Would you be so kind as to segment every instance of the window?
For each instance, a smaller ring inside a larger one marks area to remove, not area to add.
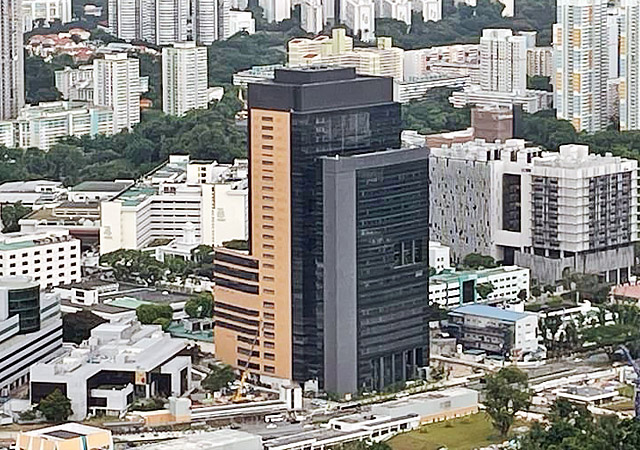
[[[264,353],[264,358],[267,360],[275,360],[275,354],[271,353]],[[266,370],[266,367],[265,368]]]
[[[273,126],[262,125],[262,130],[268,131],[272,131],[273,130]]]
[[[263,289],[263,292],[266,294],[270,295],[274,295],[275,293],[275,291],[271,289],[265,289],[267,288]]]
[[[273,122],[273,117],[268,116],[264,116],[260,119],[262,119],[262,121],[267,122]]]
[[[264,367],[264,371],[267,373],[275,373],[275,368],[273,366],[265,365]]]
[[[262,145],[262,149],[265,150],[273,150],[273,146],[271,145]]]
[[[265,181],[273,181],[273,177],[271,176],[262,176],[262,180]]]
[[[273,140],[273,136],[264,134],[262,135],[262,139],[267,140]]]
[[[273,216],[269,215],[263,215],[262,218],[264,220],[272,221],[274,220]]]
[[[275,199],[272,196],[264,195],[263,194],[262,199],[265,201],[272,201]]]
[[[275,339],[275,333],[266,331],[264,333],[264,337],[270,339]]]
[[[269,269],[273,269],[276,267],[272,264],[268,263],[264,263],[263,266],[263,268]]]
[[[270,244],[263,244],[263,249],[269,250],[273,250],[275,249],[274,245]]]
[[[274,230],[274,226],[269,224],[263,224],[262,227],[263,229],[268,230]]]
[[[275,306],[276,305],[272,302],[266,301],[263,302],[263,307],[269,309],[273,309]]]
[[[264,318],[268,320],[275,320],[275,314],[273,313],[265,312],[264,314]]]
[[[264,185],[260,188],[264,191],[273,191],[273,187],[271,186]]]
[[[269,234],[264,234],[262,235],[263,239],[269,240],[273,240],[274,238],[274,236]]]
[[[268,211],[273,211],[274,209],[274,207],[269,205],[262,205],[262,209]]]
[[[265,341],[264,343],[264,347],[268,349],[275,349],[275,343],[269,341]]]
[[[262,160],[262,164],[265,165],[272,166],[274,164],[273,161],[267,160]]]

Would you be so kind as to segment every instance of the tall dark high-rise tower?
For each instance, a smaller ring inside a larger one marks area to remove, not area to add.
[[[428,244],[428,157],[426,149],[396,150],[400,145],[400,106],[392,100],[392,79],[356,76],[354,69],[325,69],[277,70],[274,81],[248,86],[249,118],[251,252],[244,256],[225,251],[216,251],[216,352],[223,360],[265,375],[302,381],[317,378],[326,389],[352,392],[365,385],[374,389],[412,376],[416,366],[421,365],[427,342]],[[331,365],[347,366],[334,346],[342,346],[332,315],[342,316],[342,306],[351,310],[348,324],[355,331],[347,345],[356,346],[347,384],[335,386]],[[353,242],[348,249],[337,244],[344,240]],[[386,283],[382,290],[375,287],[381,282]],[[348,280],[349,290],[340,290]]]

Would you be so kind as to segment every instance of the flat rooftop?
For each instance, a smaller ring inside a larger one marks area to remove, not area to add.
[[[119,192],[133,184],[133,181],[84,181],[77,185],[72,187],[70,190],[74,192],[82,191],[95,192]]]
[[[183,437],[158,443],[143,445],[137,448],[144,450],[206,450],[225,449],[262,450],[262,437],[244,431],[228,429],[222,429],[211,432],[207,432]]]
[[[465,305],[452,310],[451,313],[479,316],[511,322],[515,322],[529,316],[529,314],[521,313],[509,310],[502,309],[497,307],[480,304],[473,304],[469,305]]]
[[[24,432],[25,435],[34,436],[42,436],[51,440],[62,441],[99,433],[110,433],[110,431],[99,428],[85,425],[78,423],[66,423],[62,424],[30,431]]]

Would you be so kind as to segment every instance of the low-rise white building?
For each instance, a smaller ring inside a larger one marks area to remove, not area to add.
[[[90,413],[100,412],[116,415],[122,414],[133,401],[134,397],[169,396],[181,396],[191,388],[191,359],[186,352],[188,342],[178,339],[173,339],[157,325],[142,325],[135,320],[102,324],[91,331],[91,337],[77,348],[67,350],[64,354],[49,362],[33,365],[30,371],[30,391],[32,403],[37,403],[57,388],[70,399],[73,412],[71,420],[82,420]]]
[[[48,150],[60,139],[67,136],[95,136],[99,134],[110,135],[114,133],[113,113],[110,108],[93,106],[80,103],[62,101],[44,103],[34,106],[28,105],[23,108],[16,119],[0,122],[0,144],[9,147],[37,147],[43,150]]]
[[[393,401],[377,404],[372,407],[372,412],[377,415],[396,416],[411,414],[420,414],[421,423],[428,423],[451,419],[477,413],[479,409],[478,398],[478,391],[461,387],[435,391],[411,396]]]
[[[429,267],[434,269],[438,273],[446,269],[451,269],[450,252],[450,247],[440,244],[439,242],[429,241]]]
[[[528,298],[530,290],[530,269],[516,266],[505,266],[489,269],[473,270],[456,272],[445,271],[429,278],[429,303],[446,308],[456,307],[464,304],[481,302],[508,301],[522,300]],[[489,292],[484,299],[479,295],[478,288],[484,284]]]
[[[40,429],[20,432],[16,438],[16,450],[33,450],[37,449],[66,450],[86,450],[88,442],[91,449],[110,450],[115,450],[111,431],[76,423],[65,423]]]
[[[248,239],[248,208],[247,165],[246,160],[237,160],[232,166],[210,161],[198,161],[190,162],[188,156],[173,155],[166,165],[148,175],[145,179],[121,193],[113,199],[101,202],[100,253],[104,254],[120,249],[143,249],[156,240],[175,239],[183,236],[187,224],[193,225],[197,244],[216,246],[233,239]]]
[[[15,181],[3,183],[0,187],[0,205],[9,204],[13,204],[19,202],[24,206],[34,209],[57,202],[63,196],[67,193],[67,189],[59,181],[39,180],[32,180],[28,181]]]
[[[62,325],[59,296],[52,294],[40,294],[40,283],[31,281],[28,277],[9,277],[0,279],[0,395],[7,396],[11,390],[28,382],[28,376],[31,366],[37,363],[48,362],[58,354],[62,347]]]
[[[461,91],[454,92],[449,99],[452,105],[456,108],[463,108],[467,106],[472,106],[495,105],[507,107],[512,107],[515,105],[522,106],[523,111],[528,113],[533,114],[541,110],[551,109],[553,105],[553,92],[534,90],[527,90],[523,92],[499,92],[482,90],[479,86],[470,86]]]
[[[23,233],[11,233],[0,236],[0,276],[8,277],[17,276],[25,276],[30,277],[44,288],[81,281],[81,254],[80,241],[70,236],[69,231],[53,231],[48,233],[27,234]]]
[[[521,358],[525,355],[538,351],[538,340],[537,336],[538,318],[536,314],[516,312],[486,305],[475,304],[462,306],[448,312],[448,328],[452,335],[456,337],[465,350],[476,349],[517,359]]]

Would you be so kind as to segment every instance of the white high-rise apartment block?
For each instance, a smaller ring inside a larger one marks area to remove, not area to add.
[[[118,37],[125,40],[143,40],[158,45],[167,45],[173,42],[186,40],[188,36],[188,25],[190,6],[189,0],[109,0],[108,10],[109,12],[108,19],[110,31]]]
[[[375,18],[389,18],[404,22],[408,25],[411,25],[411,18],[412,8],[411,1],[407,0],[375,0],[374,4],[375,8]]]
[[[535,47],[527,49],[527,76],[537,76],[552,77],[553,73],[553,51],[552,47]]]
[[[300,4],[301,18],[301,28],[308,32],[317,34],[321,32],[324,26],[324,9],[322,0],[302,0]]]
[[[23,34],[21,0],[0,0],[0,121],[15,117],[24,104]]]
[[[607,20],[607,0],[558,0],[557,9],[557,21],[553,29],[553,41],[556,72],[555,77],[555,105],[558,118],[570,121],[576,130],[594,132],[604,129],[608,125],[607,106],[607,81],[609,70]]]
[[[250,11],[235,11],[233,10],[229,12],[229,35],[232,36],[239,32],[245,32],[249,34],[254,34],[256,30],[255,29],[255,19]]]
[[[480,61],[481,87],[483,91],[506,92],[515,92],[522,93],[526,90],[527,60],[527,36],[514,36],[511,29],[484,29],[480,41]]]
[[[442,20],[442,0],[422,0],[418,1],[413,1],[414,9],[422,13],[423,21],[426,22],[431,21],[436,22]]]
[[[286,19],[291,18],[291,13],[292,5],[291,0],[259,0],[259,5],[263,10],[265,19],[269,22],[280,22]]]
[[[171,47],[164,47],[162,51],[162,77],[163,99],[163,110],[166,114],[178,116],[184,115],[188,110],[207,108],[208,102],[208,81],[207,58],[207,48],[203,46],[196,46],[194,41],[182,43],[176,43]]]
[[[620,113],[619,117],[621,130],[640,130],[640,4],[640,0],[622,0],[620,5],[621,21],[619,54],[620,82],[618,88]]]
[[[33,106],[28,105],[23,108],[16,119],[5,121],[0,121],[0,145],[23,148],[36,147],[47,151],[64,136],[94,136],[99,134],[108,135],[113,134],[113,114],[110,108],[92,106],[85,103],[76,103],[63,101],[43,103]]]
[[[61,94],[63,99],[68,100],[77,100],[90,102],[93,101],[93,65],[83,65],[76,68],[66,67],[63,69],[55,71],[55,84],[56,88]]]
[[[209,45],[218,39],[218,0],[193,0],[192,5],[192,16],[191,21],[193,33],[193,39],[199,43]]]
[[[610,80],[618,78],[620,76],[619,67],[619,50],[620,40],[623,24],[623,15],[620,7],[610,7],[607,11],[608,56],[609,68],[608,76]]]
[[[32,31],[34,22],[38,20],[43,20],[46,24],[58,19],[64,24],[72,21],[72,0],[22,0],[23,22],[24,32]]]
[[[341,0],[341,21],[352,30],[355,35],[359,35],[361,40],[367,42],[371,42],[375,40],[375,9],[373,0]]]
[[[106,54],[104,59],[94,59],[94,105],[111,107],[113,114],[114,133],[125,129],[130,129],[140,122],[140,97],[141,93],[139,60],[135,58],[129,58],[126,53]]]

